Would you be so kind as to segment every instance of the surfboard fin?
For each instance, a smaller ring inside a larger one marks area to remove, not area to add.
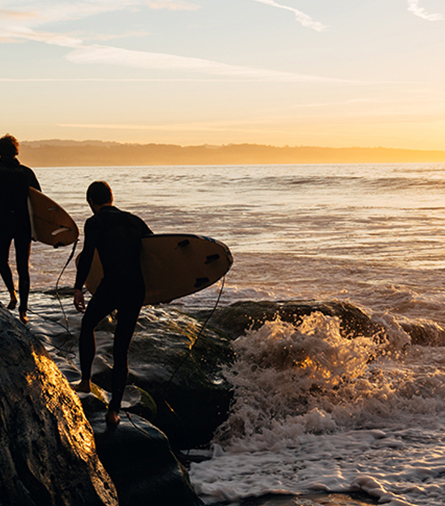
[[[209,264],[215,261],[220,259],[220,255],[218,254],[214,254],[206,257],[206,259],[205,264]]]
[[[71,229],[67,227],[62,227],[58,229],[51,232],[51,235],[55,236],[66,231],[70,231]]]
[[[210,282],[209,278],[196,278],[196,282],[194,286],[195,288],[199,288],[206,285],[210,283]]]
[[[184,240],[178,243],[177,247],[182,248],[189,245],[190,243],[191,242],[187,239]]]

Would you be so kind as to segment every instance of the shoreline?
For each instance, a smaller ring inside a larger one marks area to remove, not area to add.
[[[169,144],[135,144],[111,143],[96,141],[66,141],[49,140],[45,141],[21,142],[20,160],[23,164],[35,167],[76,167],[117,166],[135,167],[148,166],[191,166],[208,165],[212,166],[239,165],[287,165],[330,164],[358,164],[431,163],[445,163],[445,151],[435,150],[423,150],[377,147],[346,147],[286,146],[280,147],[276,146],[252,144],[243,144],[184,146]]]

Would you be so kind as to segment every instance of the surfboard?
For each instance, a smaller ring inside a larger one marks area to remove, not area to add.
[[[227,273],[233,262],[233,258],[229,249],[224,243],[208,237],[189,234],[156,234],[142,239],[141,263],[146,289],[146,296],[143,305],[152,305],[177,299],[201,290],[213,284]],[[103,276],[103,271],[99,256],[96,249],[89,274],[85,284],[90,293],[94,294]]]
[[[71,244],[76,241],[79,235],[78,227],[74,221],[69,215],[61,206],[41,192],[31,187],[30,186],[29,191],[28,203],[31,225],[33,239],[40,242],[50,245],[56,248]]]

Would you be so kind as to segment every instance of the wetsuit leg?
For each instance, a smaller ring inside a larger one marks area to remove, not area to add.
[[[143,301],[144,297],[144,292],[142,296],[125,301],[125,303],[119,305],[117,315],[117,324],[115,333],[114,348],[114,364],[112,374],[112,398],[109,405],[109,411],[119,411],[128,376],[129,367],[128,362],[129,348],[134,331]]]
[[[14,242],[16,253],[16,262],[19,281],[19,289],[20,301],[19,312],[26,312],[28,307],[28,300],[30,288],[29,261],[31,241],[29,234],[22,235],[20,234],[14,238]]]
[[[113,311],[116,307],[115,303],[109,291],[103,290],[99,287],[95,294],[89,302],[82,320],[81,329],[79,340],[79,347],[80,363],[82,375],[82,380],[91,380],[92,365],[96,351],[95,328],[99,322]]]
[[[8,234],[0,234],[0,273],[6,287],[11,294],[14,290],[14,284],[11,270],[9,264],[9,256],[10,246],[12,241],[12,237]]]

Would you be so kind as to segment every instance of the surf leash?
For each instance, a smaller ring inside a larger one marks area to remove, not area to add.
[[[207,325],[209,321],[215,312],[218,306],[221,299],[225,283],[225,276],[223,276],[220,290],[215,304],[213,308],[202,325],[193,344],[189,348],[189,353],[187,353],[183,359],[176,368],[169,380],[164,388],[163,392],[165,392],[170,386],[173,379],[178,371],[189,357],[192,355],[193,349],[196,344],[201,336]],[[167,404],[170,409],[172,408]]]
[[[165,397],[165,393],[170,386],[173,379],[178,371],[192,353],[194,347],[217,308],[221,299],[225,282],[225,275],[222,279],[221,287],[216,301],[213,308],[202,325],[192,346],[190,346],[189,351],[178,365],[165,386],[162,391],[162,398]],[[173,414],[182,426],[186,439],[190,439],[185,425],[179,416],[165,398],[162,400],[172,414]],[[136,429],[148,437],[152,438],[145,430],[137,426],[137,425],[132,418],[130,413],[127,409],[122,409],[126,414],[127,418],[134,427]]]
[[[72,335],[69,329],[69,323],[60,297],[59,290],[59,283],[66,269],[73,258],[76,250],[77,246],[79,240],[77,238],[74,242],[73,247],[67,261],[66,262],[61,272],[60,273],[56,283],[55,291],[57,299],[58,299],[65,321],[66,325],[66,329],[69,336],[72,337]]]
[[[66,337],[64,342],[59,346],[52,344],[52,346],[62,352],[68,353],[73,355],[77,355],[73,352],[63,348],[66,343],[68,339],[73,337],[69,327],[69,323],[59,292],[59,284],[62,277],[66,269],[73,258],[76,250],[79,239],[74,242],[71,252],[57,279],[55,287],[55,294],[59,303],[65,321],[65,325],[62,324],[48,317],[42,315],[37,312],[28,309],[28,311],[39,316],[44,319],[56,324],[62,327],[65,331]],[[34,334],[43,334],[41,331]],[[63,335],[61,333],[56,335]]]
[[[225,276],[223,276],[219,293],[216,301],[213,308],[201,326],[196,338],[192,345],[189,347],[189,351],[183,358],[179,364],[174,371],[169,380],[162,390],[162,395],[164,403],[170,411],[177,419],[183,427],[184,433],[186,438],[189,439],[189,435],[187,434],[187,430],[185,425],[179,416],[169,402],[165,399],[167,390],[169,389],[173,380],[175,376],[179,370],[181,368],[188,358],[192,356],[193,349],[196,344],[203,333],[211,318],[215,312],[218,306],[221,299],[224,288],[225,282]]]

